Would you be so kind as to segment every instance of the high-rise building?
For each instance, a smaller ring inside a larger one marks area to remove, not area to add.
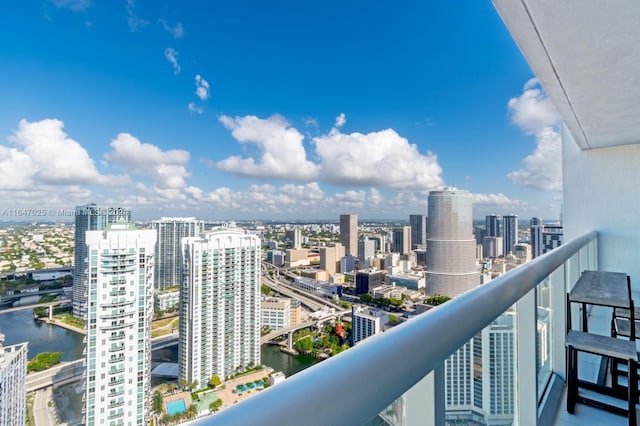
[[[503,251],[505,256],[513,252],[514,245],[518,243],[518,219],[517,215],[504,215],[503,218]]]
[[[110,224],[122,220],[129,222],[131,221],[131,211],[127,209],[119,207],[101,207],[94,204],[86,204],[88,205],[77,206],[75,213],[75,237],[74,260],[73,291],[73,315],[86,320],[87,310],[87,277],[86,273],[87,249],[85,235],[87,231],[103,230]]]
[[[557,224],[553,225],[549,224],[544,226],[542,234],[542,252],[543,254],[561,245],[563,241],[563,226]]]
[[[358,219],[356,214],[345,214],[340,216],[340,243],[345,247],[345,254],[350,254],[355,257],[357,256],[358,226]]]
[[[26,412],[27,388],[26,390],[27,360],[28,344],[27,342],[5,347],[4,344],[5,336],[0,332],[0,426],[24,425],[27,423]]]
[[[428,295],[438,294],[454,297],[479,285],[480,281],[479,269],[476,260],[476,244],[472,231],[472,197],[468,191],[454,188],[445,188],[439,191],[431,191],[428,198],[428,227],[429,231],[427,241],[427,276],[426,291]]]
[[[495,237],[485,236],[482,244],[484,257],[489,258],[497,258],[503,256],[503,237]]]
[[[180,259],[181,239],[185,237],[192,237],[200,235],[204,230],[204,221],[198,220],[192,217],[186,218],[174,218],[164,217],[159,220],[152,222],[152,228],[157,231],[157,238],[155,265],[155,288],[160,291],[170,287],[179,286],[181,281],[182,264]]]
[[[104,231],[90,231],[86,233],[89,305],[87,320],[84,414],[84,425],[102,424],[106,418],[115,424],[147,425],[149,421],[151,378],[151,324],[153,317],[153,281],[156,234],[155,230],[136,230],[134,224],[119,222],[107,226]]]
[[[376,252],[376,241],[370,238],[366,237],[363,239],[358,241],[358,258],[361,264],[367,260],[373,258]]]
[[[543,253],[542,244],[542,235],[543,227],[542,222],[540,218],[535,217],[530,220],[530,236],[531,250],[532,258],[539,256]]]
[[[412,250],[420,248],[422,249],[426,248],[427,228],[427,217],[424,215],[416,214],[410,215],[411,238]]]
[[[298,249],[302,248],[302,230],[299,228],[294,228],[285,232],[285,238],[287,245],[294,249]]]
[[[487,215],[485,220],[486,226],[485,228],[486,232],[486,236],[500,237],[500,216],[493,214],[491,215]]]
[[[337,242],[334,246],[330,247],[320,247],[320,259],[319,268],[325,270],[330,276],[340,271],[340,262],[341,258],[345,255],[345,249],[343,245]]]
[[[208,232],[200,237],[185,238],[182,242],[184,264],[183,283],[181,288],[179,354],[179,372],[180,378],[205,384],[214,374],[224,379],[249,366],[260,364],[260,263],[261,243],[259,237],[239,229],[221,229]]]
[[[411,251],[412,244],[411,235],[412,228],[409,226],[402,227],[393,229],[393,252],[405,255]]]

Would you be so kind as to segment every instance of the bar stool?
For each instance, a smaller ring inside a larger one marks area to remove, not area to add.
[[[635,310],[631,295],[630,278],[624,274],[594,271],[585,271],[567,297],[567,332],[565,341],[567,362],[567,412],[574,413],[576,403],[586,404],[628,417],[630,425],[637,425],[635,406],[638,394],[638,376],[637,372],[638,356],[635,344],[635,327],[630,327],[629,340],[619,339],[614,336],[599,335],[588,332],[586,309],[587,304],[624,308],[628,308],[630,324],[635,324]],[[626,364],[628,375],[628,385],[625,390],[614,381],[615,386],[609,387],[594,383],[580,381],[578,377],[578,352],[589,353],[605,357],[613,362]],[[611,405],[599,400],[591,399],[579,394],[579,388],[584,388],[629,401],[626,409]],[[581,303],[583,308],[582,315],[582,332],[571,328],[571,302]],[[615,325],[612,319],[612,332]]]

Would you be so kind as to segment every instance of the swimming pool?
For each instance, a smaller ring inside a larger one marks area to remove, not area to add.
[[[171,415],[179,413],[183,413],[187,411],[186,403],[184,399],[180,399],[175,401],[167,402],[166,405],[166,410],[168,415]]]

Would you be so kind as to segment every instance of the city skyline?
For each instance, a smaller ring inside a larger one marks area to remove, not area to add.
[[[192,9],[173,1],[162,5],[132,0],[116,5],[79,0],[50,0],[6,5],[1,21],[6,34],[0,78],[4,101],[0,108],[0,199],[13,209],[69,208],[91,202],[103,205],[123,205],[136,212],[136,220],[165,216],[194,216],[205,219],[315,219],[333,217],[336,211],[349,211],[363,218],[392,218],[425,213],[428,191],[454,185],[472,192],[476,217],[496,211],[512,212],[522,217],[559,218],[561,197],[559,133],[556,114],[490,3],[468,2],[462,13],[448,5],[412,3],[401,8],[381,5],[365,9],[333,2],[312,6],[289,3],[276,8],[270,5],[246,4],[208,5]]]

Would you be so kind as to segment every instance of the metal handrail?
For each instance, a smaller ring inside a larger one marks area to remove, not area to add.
[[[388,331],[367,339],[352,348],[301,372],[283,382],[260,393],[211,417],[196,421],[199,425],[212,424],[255,425],[257,419],[264,425],[356,425],[366,423],[442,363],[454,352],[535,287],[572,256],[597,237],[597,232],[593,231],[561,246],[499,277]]]

